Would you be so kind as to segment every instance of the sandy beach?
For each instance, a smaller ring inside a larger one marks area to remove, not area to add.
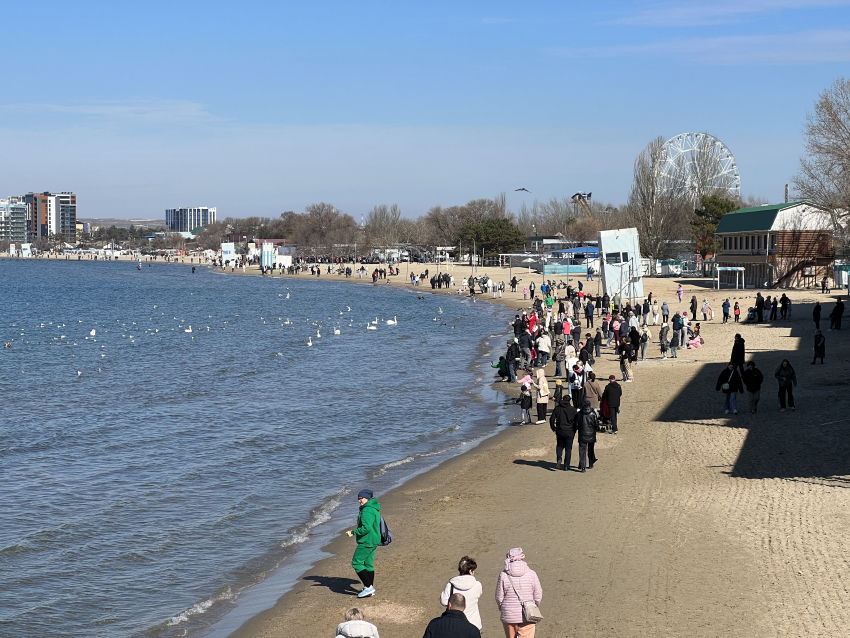
[[[420,637],[428,620],[441,613],[438,596],[462,555],[471,554],[480,565],[476,575],[485,588],[480,608],[486,636],[503,633],[492,594],[507,549],[521,545],[545,588],[538,636],[844,636],[850,623],[850,565],[846,559],[850,503],[850,457],[847,379],[850,361],[845,332],[827,332],[827,364],[811,366],[812,306],[819,299],[827,316],[836,297],[813,290],[787,292],[793,300],[791,320],[760,324],[720,324],[720,302],[740,300],[743,318],[756,293],[752,290],[711,290],[706,280],[646,279],[644,288],[675,310],[686,310],[690,297],[708,298],[718,317],[701,325],[706,345],[700,350],[681,350],[678,360],[660,360],[655,326],[647,360],[635,366],[635,383],[625,385],[619,436],[599,434],[597,467],[585,474],[554,470],[554,436],[546,425],[516,426],[379,498],[395,535],[394,544],[377,552],[375,598],[355,599],[359,584],[348,562],[355,543],[343,535],[325,549],[335,555],[318,563],[273,608],[253,618],[233,635],[237,638],[274,638],[292,635],[330,636],[346,608],[359,605],[385,636]],[[748,357],[766,374],[759,413],[751,415],[742,399],[740,415],[725,415],[714,382],[729,357],[735,332],[745,337]],[[790,359],[798,372],[798,411],[779,412],[773,370],[784,356]],[[617,359],[609,347],[594,367],[600,376],[618,372]],[[526,306],[521,294],[509,294],[497,301],[513,309]],[[492,268],[478,268],[498,281],[509,276]],[[673,303],[678,283],[685,287],[684,303]],[[470,269],[457,266],[452,271],[457,281]],[[512,402],[504,406],[519,422],[517,409]],[[401,276],[389,285],[410,285]]]
[[[493,593],[508,548],[523,546],[530,566],[538,572],[544,591],[537,636],[845,636],[850,625],[850,562],[846,559],[850,526],[850,466],[847,326],[840,332],[826,332],[836,295],[823,295],[817,290],[784,291],[793,299],[791,319],[758,324],[721,324],[721,300],[740,301],[743,320],[756,290],[712,290],[708,280],[648,278],[644,288],[675,311],[688,310],[690,297],[707,298],[717,314],[713,321],[701,322],[704,348],[679,351],[679,359],[660,360],[657,325],[645,360],[635,365],[635,383],[625,384],[619,436],[598,435],[598,465],[586,473],[555,471],[555,439],[547,425],[516,425],[387,494],[376,494],[394,534],[393,545],[377,550],[375,598],[355,599],[360,586],[349,564],[355,541],[342,535],[324,549],[334,555],[316,564],[273,608],[254,617],[232,635],[236,638],[284,638],[292,635],[331,636],[346,609],[358,605],[385,636],[420,637],[429,619],[443,612],[437,597],[464,553],[476,558],[484,591],[480,606],[485,636],[503,635]],[[736,331],[746,339],[747,360],[754,359],[766,377],[758,414],[751,415],[742,396],[739,415],[723,415],[723,396],[714,390],[717,377],[729,358]],[[787,356],[798,372],[797,411],[779,412],[773,370]],[[810,365],[814,328],[810,314],[815,301],[823,303],[826,365]],[[601,378],[620,373],[613,349],[604,348],[594,367]],[[512,309],[528,306],[520,292],[500,299],[477,295],[478,302],[498,302]],[[497,281],[510,279],[506,270],[480,267]],[[324,275],[320,279],[371,284],[371,280]],[[403,274],[379,285],[410,286]],[[470,268],[457,265],[451,271],[458,283]],[[503,406],[518,424],[519,411],[512,401]],[[685,287],[683,304],[674,301],[679,282]],[[420,294],[432,294],[431,285],[421,285]],[[551,384],[555,365],[546,368]],[[427,265],[411,265],[421,273]]]

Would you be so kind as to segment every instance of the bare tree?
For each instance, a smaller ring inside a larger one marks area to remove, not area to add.
[[[801,198],[809,199],[831,211],[836,228],[842,235],[848,235],[850,223],[850,82],[842,76],[821,93],[813,112],[807,114],[804,130],[804,146],[806,155],[800,159],[800,171],[791,179]]]
[[[401,212],[397,203],[390,206],[383,204],[372,208],[366,218],[366,231],[367,241],[373,246],[387,248],[399,243],[401,234]]]
[[[625,213],[628,221],[637,228],[640,240],[641,253],[651,259],[652,275],[655,270],[655,262],[668,254],[668,240],[688,237],[690,232],[690,222],[693,209],[687,190],[687,183],[683,180],[669,182],[663,178],[663,169],[666,158],[664,138],[659,136],[649,143],[635,161],[633,183]]]

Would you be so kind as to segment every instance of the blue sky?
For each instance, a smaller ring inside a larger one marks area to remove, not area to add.
[[[434,205],[451,205],[508,191],[510,207],[591,190],[595,199],[621,204],[628,198],[633,160],[651,138],[704,130],[720,138],[734,153],[741,171],[743,192],[779,201],[802,152],[802,124],[818,95],[850,67],[850,0],[748,0],[704,2],[272,2],[3,2],[0,6],[5,41],[0,59],[0,196],[45,190],[74,190],[79,196],[79,216],[164,217],[165,207],[216,205],[220,216],[276,215],[318,201],[330,202],[357,217],[376,204],[398,202],[405,216],[418,216]],[[521,186],[533,191],[530,196],[513,192]]]

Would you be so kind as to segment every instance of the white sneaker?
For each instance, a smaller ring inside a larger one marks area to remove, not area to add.
[[[724,410],[724,414],[728,415],[729,414],[729,410]]]
[[[367,597],[374,596],[375,592],[375,589],[372,585],[363,589],[357,596],[359,598],[363,598]]]
[[[536,424],[541,424],[545,423],[545,420],[540,420],[536,421]]]

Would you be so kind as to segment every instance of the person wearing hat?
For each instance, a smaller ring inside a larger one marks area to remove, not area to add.
[[[539,606],[542,600],[542,587],[536,572],[529,567],[525,560],[525,555],[521,547],[510,549],[506,556],[505,568],[499,575],[496,588],[496,600],[500,613],[500,619],[502,623],[507,637],[512,638],[533,638],[535,631],[535,624],[523,620],[523,601],[529,601]]]
[[[592,469],[597,460],[595,453],[596,431],[598,427],[598,420],[589,400],[585,399],[580,410],[575,417],[575,429],[578,433],[579,437],[579,471],[584,473],[588,467]]]
[[[617,420],[617,416],[620,407],[622,394],[622,387],[618,384],[614,375],[609,375],[609,382],[606,386],[603,392],[602,398],[607,404],[610,416],[612,434],[618,434]]]
[[[357,546],[352,559],[352,566],[364,586],[363,590],[358,594],[358,599],[375,595],[374,581],[374,554],[381,541],[380,518],[380,503],[375,499],[372,490],[364,489],[359,492],[357,497],[360,505],[356,528],[347,532],[347,536],[356,538]]]
[[[572,448],[575,432],[575,419],[576,411],[570,403],[570,394],[563,394],[554,409],[550,418],[550,428],[556,435],[556,469],[570,470]],[[561,460],[563,455],[564,461],[563,466]]]

